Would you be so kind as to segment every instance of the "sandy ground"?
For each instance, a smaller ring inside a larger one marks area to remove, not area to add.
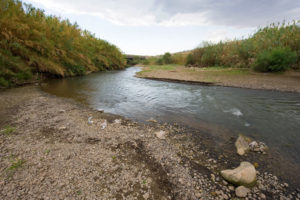
[[[28,86],[0,92],[0,199],[4,200],[17,199],[156,199],[176,199],[180,200],[189,199],[235,199],[234,187],[222,179],[219,175],[219,171],[229,165],[225,155],[219,155],[215,160],[208,151],[195,148],[188,135],[182,134],[182,130],[178,127],[156,124],[151,125],[139,124],[123,119],[121,123],[114,121],[122,117],[97,112],[71,100],[55,97],[42,92],[37,86]],[[300,195],[297,190],[292,191],[272,174],[260,172],[258,176],[258,184],[251,191],[247,199],[278,199],[282,196],[297,199]],[[167,133],[166,139],[159,139],[154,133],[162,130]],[[88,123],[88,117],[92,117],[93,123]],[[107,126],[103,130],[101,126],[107,121]],[[4,132],[9,124],[11,131]]]
[[[137,77],[161,80],[174,81],[179,81],[204,84],[224,86],[237,87],[255,89],[261,89],[274,90],[294,92],[300,92],[300,72],[292,72],[290,71],[283,74],[259,73],[254,72],[244,73],[230,73],[230,69],[224,72],[216,70],[210,70],[198,68],[188,68],[180,66],[172,70],[147,70],[147,66],[142,69],[146,71],[137,74]]]

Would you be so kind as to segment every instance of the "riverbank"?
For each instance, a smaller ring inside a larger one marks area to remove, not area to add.
[[[196,68],[192,67],[188,68],[183,66],[175,65],[163,65],[161,66],[143,66],[143,70],[136,75],[137,77],[158,80],[167,81],[184,82],[198,84],[211,85],[224,86],[245,88],[254,89],[259,89],[274,90],[292,92],[300,92],[300,71],[290,71],[283,73],[278,74],[270,73],[262,73],[254,72],[248,69],[230,68],[213,67],[207,68]]]
[[[0,175],[0,199],[51,199],[55,197],[59,199],[231,199],[235,198],[234,187],[220,177],[219,172],[224,169],[237,167],[239,163],[245,159],[249,161],[256,160],[261,165],[258,169],[258,183],[251,191],[247,198],[256,199],[278,199],[282,196],[291,196],[296,198],[297,194],[292,185],[288,186],[280,179],[263,169],[263,161],[269,159],[268,155],[251,154],[247,157],[238,157],[233,150],[232,156],[225,152],[218,154],[214,150],[213,143],[206,143],[202,137],[196,146],[190,131],[180,127],[156,123],[148,124],[138,124],[121,117],[93,110],[70,99],[60,98],[42,92],[38,86],[28,86],[0,92]],[[229,144],[234,149],[233,144]]]

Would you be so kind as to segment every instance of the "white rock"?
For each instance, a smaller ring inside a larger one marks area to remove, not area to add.
[[[116,124],[121,124],[122,122],[122,120],[120,119],[115,119],[114,122]]]
[[[221,174],[224,179],[233,184],[236,185],[252,186],[255,185],[256,181],[256,172],[255,168],[251,163],[247,162],[241,162],[240,166],[232,170],[229,170],[231,169],[221,171]]]
[[[157,123],[157,120],[156,120],[152,118],[151,117],[148,121],[147,119],[147,122]]]
[[[97,109],[98,112],[103,113],[105,111],[102,109]]]
[[[92,117],[89,117],[88,120],[88,124],[91,124],[89,125],[93,124]]]
[[[64,126],[62,126],[57,129],[59,130],[66,130],[68,128]]]
[[[150,197],[149,193],[145,193],[143,196],[143,197],[145,200],[149,199],[149,195]]]
[[[235,143],[236,149],[237,147],[237,152],[239,155],[243,155],[249,151],[249,144],[251,141],[251,139],[241,134],[240,134],[236,142]]]
[[[105,129],[107,126],[107,121],[105,120],[104,122],[100,124],[101,129]]]
[[[249,146],[252,151],[253,149],[258,147],[258,143],[255,141],[254,141],[250,143]]]
[[[240,186],[236,188],[235,193],[237,197],[242,197],[240,198],[246,197],[249,192],[250,192],[250,189],[247,188],[243,186]]]
[[[154,133],[156,136],[157,137],[160,139],[166,139],[167,132],[166,134],[166,132],[161,130],[161,131],[156,132]]]

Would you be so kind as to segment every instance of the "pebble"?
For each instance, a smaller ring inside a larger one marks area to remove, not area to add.
[[[198,192],[195,194],[196,198],[200,198],[202,196],[201,193]]]
[[[242,198],[247,196],[247,195],[250,191],[251,190],[243,186],[240,186],[236,188],[235,193],[237,197],[242,197]]]
[[[143,198],[147,200],[149,197],[149,193],[145,193],[143,196]]]
[[[235,187],[230,185],[229,187],[228,185],[228,189],[231,191],[234,191],[235,189]]]
[[[261,199],[266,199],[266,198],[265,194],[262,193],[259,195]]]

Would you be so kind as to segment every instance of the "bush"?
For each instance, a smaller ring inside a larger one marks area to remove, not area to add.
[[[297,56],[296,52],[291,51],[289,48],[285,48],[279,47],[271,50],[265,50],[258,54],[255,60],[254,65],[253,67],[255,71],[264,72],[275,72],[284,71],[288,69],[292,64],[296,62],[297,58]]]
[[[146,59],[142,61],[142,64],[145,65],[149,65],[150,63],[151,62],[147,59]]]
[[[217,66],[221,65],[220,64],[220,57],[222,53],[223,49],[223,45],[224,46],[222,42],[219,43],[215,45],[211,44],[212,43],[207,43],[205,47],[203,47],[203,49],[202,56],[200,61],[200,65],[204,67]]]
[[[7,87],[9,86],[9,82],[2,77],[0,77],[0,86]]]
[[[190,54],[192,53],[188,54],[188,56],[187,56],[185,65],[187,66],[190,65],[194,65],[195,63],[195,61],[192,54]]]
[[[155,63],[158,65],[163,65],[164,63],[162,58],[158,58]]]
[[[167,53],[164,54],[162,58],[163,60],[163,64],[171,64],[172,62],[172,55],[171,54],[167,52]]]

